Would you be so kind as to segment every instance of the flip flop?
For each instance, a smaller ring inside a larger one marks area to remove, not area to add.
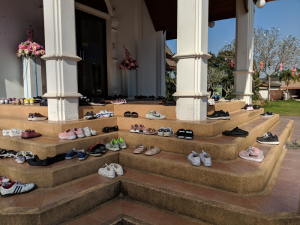
[[[138,118],[138,113],[134,112],[132,112],[131,117],[134,118]]]
[[[131,117],[131,112],[130,111],[126,111],[124,114],[124,117]]]
[[[154,146],[151,146],[147,152],[145,152],[145,155],[150,156],[152,156],[156,154],[160,153],[160,149]]]

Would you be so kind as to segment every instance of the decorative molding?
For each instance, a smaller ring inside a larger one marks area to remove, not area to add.
[[[115,34],[118,30],[116,29],[112,28],[111,32]]]
[[[208,92],[177,92],[173,94],[173,96],[180,97],[205,97],[210,95],[210,93]]]
[[[105,0],[105,4],[106,3],[109,14],[111,17],[115,17],[116,15],[115,7],[112,6],[110,0]]]
[[[64,93],[47,93],[43,95],[43,97],[48,98],[78,98],[82,96],[80,93],[72,92],[66,92]]]
[[[179,53],[173,56],[173,58],[177,59],[192,58],[201,58],[199,57],[206,59],[210,59],[212,56],[210,54],[194,52],[182,52],[184,53]]]
[[[236,75],[241,74],[253,74],[254,72],[254,71],[240,70],[232,72]]]
[[[83,59],[79,57],[74,55],[75,56],[63,54],[57,55],[59,54],[48,54],[41,57],[41,58],[46,61],[49,60],[55,60],[59,59],[64,60],[76,61],[77,62],[82,60]]]
[[[77,9],[85,12],[96,16],[99,17],[106,19],[110,19],[111,17],[111,15],[100,11],[90,7],[77,2],[75,2],[75,8]],[[109,11],[109,6],[108,9]]]
[[[233,93],[233,95],[238,96],[250,96],[255,95],[253,93],[249,92],[247,93]]]
[[[116,29],[118,26],[120,22],[121,21],[115,18],[112,18],[112,21],[111,26]]]

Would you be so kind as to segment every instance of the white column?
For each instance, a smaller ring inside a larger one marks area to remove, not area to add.
[[[166,44],[165,42],[166,38],[166,32],[160,31],[158,32],[156,32],[156,96],[165,96],[165,82],[166,62],[166,50],[165,52],[166,46],[165,47]]]
[[[112,95],[115,95],[120,94],[121,86],[120,77],[117,76],[117,70],[121,70],[119,69],[119,65],[116,63],[118,62],[117,55],[117,29],[119,22],[119,20],[115,18],[112,18],[111,29],[111,37],[112,55],[112,78],[111,76],[112,83],[111,81],[112,87]]]
[[[82,95],[78,93],[77,70],[77,62],[81,60],[76,54],[75,22],[75,5],[74,0],[43,0],[44,17],[45,45],[46,55],[42,57],[46,62],[47,86],[47,92],[44,97],[48,98],[48,118],[52,121],[64,121],[77,119],[79,118],[78,107],[78,98]]]
[[[178,0],[177,50],[179,52],[174,57],[180,60],[177,65],[177,92],[173,95],[177,97],[176,115],[178,120],[191,120],[196,121],[205,120],[207,115],[207,97],[209,94],[207,91],[207,60],[212,56],[208,54],[208,10],[209,0]]]
[[[244,1],[236,1],[236,55],[235,66],[236,71],[234,72],[235,76],[234,85],[234,94],[237,99],[244,101],[248,104],[252,104],[252,86],[253,62],[254,38],[254,5],[253,1],[248,1],[248,11],[247,13],[244,5]]]

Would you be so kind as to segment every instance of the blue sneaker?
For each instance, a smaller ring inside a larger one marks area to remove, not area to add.
[[[267,112],[263,114],[260,114],[261,117],[273,117],[273,113],[271,112],[272,113]]]
[[[69,150],[66,155],[65,159],[71,159],[78,156],[78,153],[75,149],[74,147],[73,149]]]
[[[86,159],[87,157],[87,152],[86,154],[85,150],[81,150],[77,151],[78,153],[78,159],[81,161]]]

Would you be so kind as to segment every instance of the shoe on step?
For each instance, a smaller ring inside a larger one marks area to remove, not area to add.
[[[98,170],[98,173],[102,176],[109,178],[113,178],[111,179],[115,178],[115,172],[113,167],[109,165],[105,164],[103,167]]]
[[[199,166],[201,165],[201,161],[200,156],[197,152],[192,151],[192,153],[188,155],[188,156],[187,158],[190,163],[194,166]]]

